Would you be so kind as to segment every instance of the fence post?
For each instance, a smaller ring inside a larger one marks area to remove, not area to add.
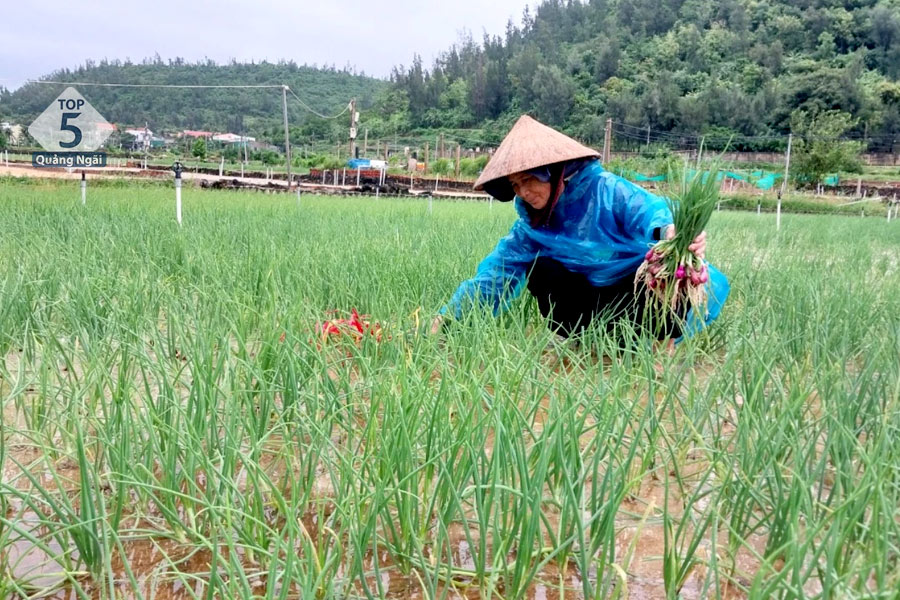
[[[86,179],[85,172],[86,171],[82,170],[81,175],[81,181],[80,185],[81,191],[81,202],[83,206],[86,204]]]
[[[176,220],[180,228],[182,222],[182,202],[181,198],[182,184],[182,174],[183,166],[178,160],[173,165],[172,169],[175,175],[176,212]]]

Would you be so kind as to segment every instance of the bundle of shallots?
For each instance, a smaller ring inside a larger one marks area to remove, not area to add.
[[[334,338],[350,340],[359,345],[364,337],[371,336],[378,342],[382,341],[383,331],[381,324],[377,322],[370,322],[367,315],[359,315],[354,307],[348,318],[331,318],[316,324],[316,332],[322,341],[326,342],[330,339]],[[338,310],[329,311],[329,315],[337,314]]]
[[[675,233],[674,237],[659,241],[648,250],[635,276],[635,290],[643,285],[648,298],[663,317],[676,313],[684,315],[690,307],[705,317],[707,301],[705,284],[710,280],[706,263],[689,249],[694,239],[703,232],[716,206],[719,192],[718,169],[713,167],[708,173],[684,168],[668,173],[667,200],[672,214]]]

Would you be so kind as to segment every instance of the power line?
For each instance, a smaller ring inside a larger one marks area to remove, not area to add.
[[[709,142],[716,142],[727,141],[748,143],[753,142],[767,142],[785,140],[787,136],[782,134],[752,135],[736,134],[732,136],[720,134],[704,134],[686,133],[682,134],[675,132],[652,129],[636,126],[621,122],[613,122],[614,131],[617,135],[631,139],[646,141],[649,133],[650,142],[689,142],[698,143],[702,138]],[[808,141],[828,141],[843,140],[866,141],[886,141],[896,139],[896,135],[888,134],[871,134],[867,135],[859,132],[852,132],[838,138],[824,136],[806,135],[795,134],[795,138],[799,138]]]
[[[43,80],[27,80],[26,83],[57,85],[108,87],[171,89],[280,89],[285,87],[281,84],[181,84],[146,84],[124,83],[76,82],[55,81]],[[300,98],[288,87],[288,91],[306,110],[324,119],[334,119],[340,117],[349,110],[349,105],[339,114],[332,116],[323,115],[312,108]]]
[[[323,115],[313,109],[295,94],[293,90],[287,87],[287,91],[305,108],[310,112],[321,118],[329,120],[338,118],[344,114],[351,108],[349,103],[345,106],[344,110],[337,114],[333,116],[329,116]]]
[[[232,84],[222,85],[180,84],[140,84],[118,83],[78,82],[70,82],[39,80],[27,80],[26,83],[89,86],[112,87],[153,88],[178,88],[221,89],[243,89],[254,88],[258,89],[263,88],[281,88],[283,85],[236,85]]]

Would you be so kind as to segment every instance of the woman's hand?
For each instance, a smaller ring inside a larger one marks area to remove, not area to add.
[[[707,235],[705,231],[702,231],[693,241],[691,245],[687,248],[696,255],[701,260],[705,258],[706,240]],[[666,230],[665,239],[669,240],[675,237],[675,226],[670,224]]]
[[[439,315],[432,320],[429,332],[432,336],[440,333],[443,321],[443,317]]]

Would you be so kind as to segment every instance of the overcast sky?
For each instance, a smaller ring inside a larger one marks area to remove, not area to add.
[[[484,32],[503,36],[508,18],[520,25],[524,6],[535,7],[535,0],[398,0],[382,1],[340,0],[265,0],[254,3],[248,0],[119,2],[45,0],[4,2],[0,12],[4,44],[0,60],[0,84],[13,90],[30,78],[37,78],[61,67],[73,68],[89,59],[130,59],[135,62],[158,53],[164,59],[180,56],[190,61],[208,57],[221,63],[236,57],[239,61],[292,59],[299,64],[336,64],[339,69],[348,63],[370,75],[386,77],[394,65],[410,63],[415,52],[420,54],[428,66],[436,55],[458,40],[462,31],[469,31],[479,41]]]

